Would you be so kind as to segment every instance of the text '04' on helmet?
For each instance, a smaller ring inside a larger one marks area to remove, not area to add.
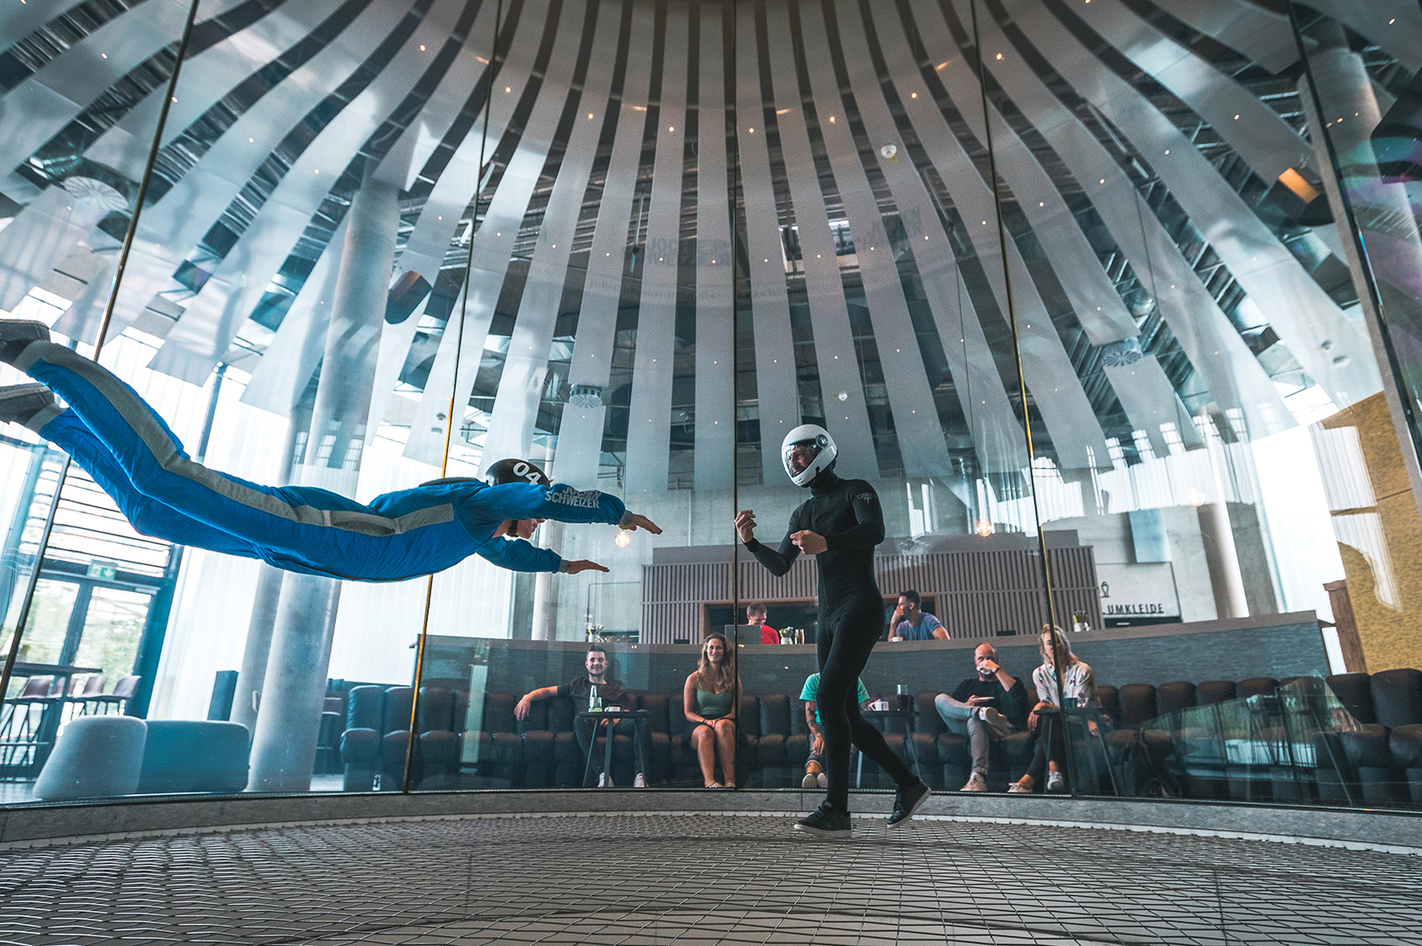
[[[550,480],[541,468],[527,460],[511,458],[495,462],[486,470],[484,478],[489,485],[502,485],[512,483],[527,483],[538,486],[548,485]]]
[[[794,429],[787,434],[782,444],[782,461],[787,474],[796,485],[805,486],[812,482],[819,473],[832,465],[837,455],[837,448],[830,434],[822,427],[812,424],[804,424]],[[792,465],[791,453],[794,446],[803,444],[807,445],[811,453],[811,458],[804,468],[797,472]]]

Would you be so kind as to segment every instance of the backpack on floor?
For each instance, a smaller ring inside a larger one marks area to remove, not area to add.
[[[1128,794],[1141,797],[1173,798],[1182,796],[1181,788],[1173,772],[1159,760],[1140,731],[1132,731],[1122,753],[1123,787]]]

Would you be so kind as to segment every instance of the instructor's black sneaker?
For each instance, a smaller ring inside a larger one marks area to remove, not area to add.
[[[900,788],[896,793],[893,808],[888,820],[888,827],[894,827],[909,820],[915,812],[931,794],[930,788],[921,781],[914,785],[907,788]]]
[[[849,814],[837,811],[826,800],[815,812],[795,823],[795,829],[821,838],[848,839],[851,833],[851,820]]]
[[[59,412],[54,395],[44,384],[29,383],[4,387],[0,387],[0,423],[9,422],[34,427],[41,426]],[[51,417],[45,417],[43,423],[36,425],[31,423],[44,412],[50,413]]]
[[[0,320],[0,360],[11,364],[30,343],[37,341],[48,341],[50,337],[49,329],[44,323],[30,320]]]

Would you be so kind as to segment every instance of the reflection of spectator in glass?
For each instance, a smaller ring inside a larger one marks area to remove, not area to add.
[[[536,689],[523,696],[513,709],[518,720],[528,718],[532,702],[559,696],[572,698],[575,711],[588,710],[593,686],[598,687],[598,695],[604,709],[615,707],[631,711],[634,697],[622,685],[606,678],[608,663],[606,651],[600,644],[591,644],[585,656],[585,673],[566,683]],[[634,743],[636,770],[633,787],[645,787],[646,760],[650,757],[650,736],[647,721],[642,719],[598,720],[584,715],[574,718],[574,732],[585,758],[591,751],[595,726],[600,723],[608,738],[617,735],[632,735]],[[592,751],[591,764],[598,777],[598,787],[607,787],[611,776],[603,771],[603,754]]]
[[[810,751],[805,765],[806,773],[801,785],[803,789],[828,788],[828,779],[825,772],[824,745],[822,725],[816,700],[821,675],[817,672],[808,676],[803,686],[800,699],[805,701],[805,711],[807,724],[810,731]],[[861,678],[858,682],[857,700],[862,710],[870,698]]]
[[[899,597],[896,609],[890,620],[890,640],[917,641],[940,639],[949,639],[949,632],[934,615],[921,611],[921,596],[916,590],[906,590]]]
[[[768,615],[768,610],[766,605],[762,603],[752,603],[747,606],[746,613],[746,625],[760,625],[760,644],[780,644],[780,633],[765,623]]]
[[[1065,780],[1060,761],[1064,755],[1062,713],[1047,715],[1043,711],[1055,711],[1067,704],[1076,709],[1096,705],[1094,676],[1090,666],[1075,656],[1067,639],[1060,628],[1045,625],[1039,640],[1043,663],[1033,671],[1033,682],[1040,700],[1028,716],[1028,727],[1035,735],[1034,753],[1026,774],[1008,788],[1011,793],[1030,792],[1046,773],[1046,790],[1052,792],[1066,790]],[[1053,639],[1062,660],[1061,676],[1066,703],[1058,697],[1053,652]],[[1097,734],[1097,721],[1087,718],[1087,726],[1092,735]]]
[[[722,784],[715,780],[715,764],[719,756],[726,787],[735,787],[735,766],[737,698],[739,683],[734,666],[734,657],[723,634],[713,632],[707,636],[703,646],[697,670],[686,678],[683,696],[684,714],[689,723],[688,740],[697,756],[706,788],[722,788]]]

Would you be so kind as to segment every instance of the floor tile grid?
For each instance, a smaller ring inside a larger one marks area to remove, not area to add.
[[[554,918],[588,911],[589,852],[621,848],[638,870],[620,873],[597,913],[670,917],[720,902],[727,915],[777,915],[761,908],[779,906],[777,926],[754,923],[725,934],[725,941],[769,942],[787,917],[810,915],[824,906],[803,881],[811,869],[819,886],[833,891],[837,904],[821,925],[846,941],[901,939],[907,922],[985,929],[1014,927],[1038,943],[1075,935],[1098,942],[1152,941],[1101,934],[1147,913],[1142,931],[1162,942],[1228,942],[1199,906],[1200,892],[1217,890],[1215,862],[1232,863],[1239,895],[1225,910],[1245,941],[1279,933],[1278,917],[1259,913],[1239,870],[1247,843],[1171,838],[1172,856],[1119,843],[1121,832],[1035,832],[998,826],[962,837],[961,825],[929,824],[887,837],[869,830],[844,846],[796,844],[775,819],[733,819],[714,832],[692,830],[686,819],[608,818],[508,822],[368,825],[359,830],[255,831],[31,852],[28,883],[13,884],[17,858],[0,858],[0,896],[5,896],[3,915],[38,914],[47,902],[65,907],[44,932],[84,938],[85,928],[105,920],[136,924],[126,932],[160,940],[166,927],[188,941],[233,934],[232,917],[246,941],[274,941],[273,934],[303,937],[344,910],[385,926],[467,918],[478,890],[476,910],[485,917]],[[1136,871],[1126,871],[1124,884],[1101,884],[1104,861],[1176,864],[1174,877],[1195,893],[1181,905],[1164,901]],[[1402,910],[1414,862],[1405,870],[1376,870],[1377,858],[1358,858],[1355,852],[1326,852],[1353,856],[1344,874],[1354,884],[1389,892]],[[1268,873],[1307,873],[1306,864],[1290,862],[1291,845],[1268,845]],[[1333,922],[1363,933],[1391,931],[1396,912],[1371,928],[1346,903]],[[519,872],[518,852],[548,855],[550,850],[563,856],[553,871]],[[1316,907],[1337,907],[1338,892],[1331,883],[1318,891],[1294,885],[1292,893]],[[65,875],[110,879],[113,885],[76,898]],[[1052,852],[1071,869],[1052,867],[1053,885],[1027,883]],[[959,858],[972,864],[944,891],[941,865]],[[904,879],[897,895],[863,878],[895,873]],[[415,878],[416,895],[407,881],[382,896],[380,875]],[[314,921],[293,915],[302,904],[320,904]],[[350,866],[377,850],[379,861],[365,870]],[[708,878],[745,877],[745,881],[714,884],[707,898]],[[552,894],[536,901],[526,895],[531,883]],[[668,941],[702,942],[694,928]],[[684,875],[689,846],[702,864]],[[1093,917],[1091,923],[1063,924],[1062,915]],[[304,869],[307,862],[340,865],[338,870]],[[184,888],[202,883],[203,897],[185,896]],[[914,868],[933,881],[914,889]],[[251,892],[264,887],[273,894],[265,904]],[[1112,919],[1109,904],[1127,902]],[[1315,875],[1320,851],[1311,851]],[[34,925],[10,933],[33,934]]]

